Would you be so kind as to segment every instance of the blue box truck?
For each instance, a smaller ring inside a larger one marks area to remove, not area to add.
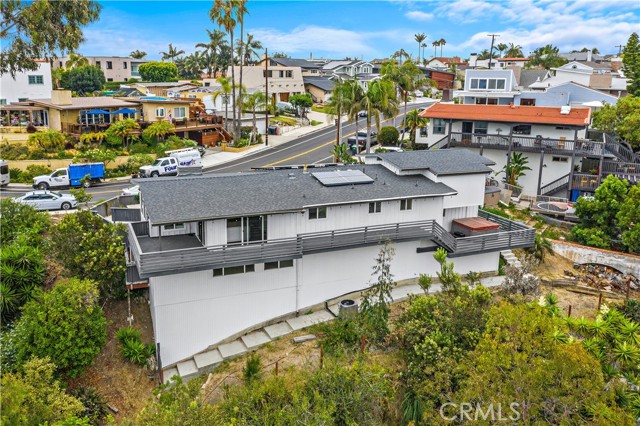
[[[42,190],[51,188],[72,187],[81,187],[79,186],[89,187],[94,184],[101,182],[105,174],[105,170],[104,163],[86,163],[82,164],[71,164],[66,168],[59,168],[49,175],[42,175],[33,178],[33,187]],[[87,174],[91,178],[83,184],[81,181]]]

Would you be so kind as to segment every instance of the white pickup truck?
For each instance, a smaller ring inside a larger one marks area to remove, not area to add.
[[[186,149],[174,150],[164,152],[169,156],[156,159],[153,164],[140,167],[139,172],[139,177],[178,176],[180,168],[187,168],[191,169],[195,168],[202,167],[201,156],[197,149],[188,148]]]

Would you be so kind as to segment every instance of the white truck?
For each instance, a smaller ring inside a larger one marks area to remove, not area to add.
[[[180,174],[181,170],[191,172],[202,169],[201,155],[197,149],[187,148],[177,150],[167,151],[164,153],[168,156],[156,159],[152,165],[144,166],[140,167],[139,172],[140,177],[176,176]]]

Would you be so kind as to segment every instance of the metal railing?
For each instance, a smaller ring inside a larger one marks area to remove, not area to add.
[[[430,239],[446,249],[452,256],[527,246],[533,244],[534,230],[528,227],[481,210],[479,216],[500,224],[500,230],[496,233],[472,237],[456,238],[434,220],[419,221],[353,228],[335,231],[300,234],[294,237],[244,244],[221,245],[210,247],[196,247],[143,253],[137,237],[150,235],[148,222],[128,223],[128,245],[132,258],[136,263],[141,278],[166,274],[172,274],[188,271],[229,267],[300,258],[305,254],[345,249],[376,244],[389,240],[395,242],[422,239]]]
[[[567,175],[562,176],[555,180],[545,185],[540,188],[541,195],[547,195],[558,192],[564,190],[568,188],[570,173],[565,174]]]
[[[601,155],[604,151],[604,143],[588,140],[576,140],[535,137],[530,137],[518,135],[509,136],[493,134],[486,134],[455,132],[451,132],[451,146],[464,146],[483,147],[503,149],[509,149],[510,139],[512,150],[517,151],[539,152],[543,149],[549,153],[570,154],[574,152],[579,155]]]
[[[429,147],[429,149],[433,150],[436,149],[441,149],[446,147],[449,140],[449,136],[444,136],[444,137]]]
[[[599,184],[599,179],[597,175],[581,173],[574,173],[572,178],[571,187],[572,191],[574,189],[590,191],[595,191]]]

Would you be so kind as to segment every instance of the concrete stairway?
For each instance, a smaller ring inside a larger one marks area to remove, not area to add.
[[[508,265],[518,267],[518,268],[522,267],[522,263],[518,259],[513,253],[511,250],[505,250],[500,252],[501,257],[503,258]]]

